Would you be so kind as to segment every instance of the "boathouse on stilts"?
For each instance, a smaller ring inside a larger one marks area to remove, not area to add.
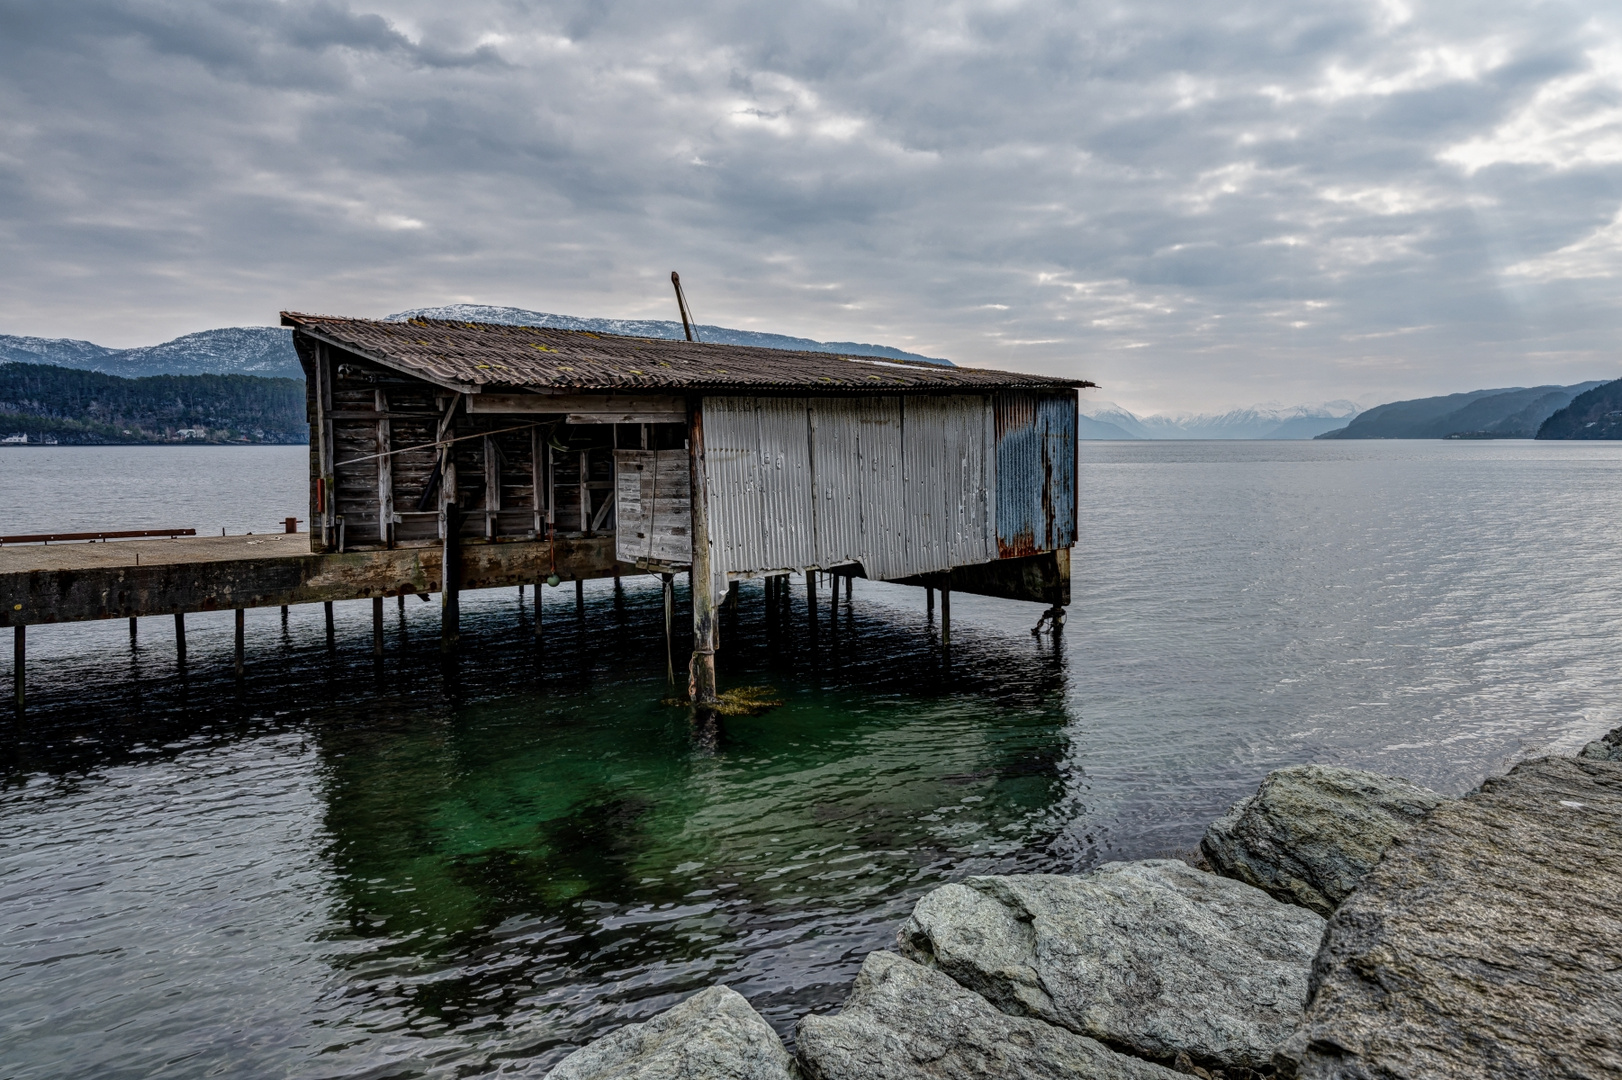
[[[694,643],[689,687],[696,704],[714,699],[715,606],[736,580],[822,574],[901,582],[942,590],[944,615],[951,590],[1046,603],[1059,619],[1069,599],[1069,551],[1076,538],[1077,389],[1087,382],[900,360],[608,335],[582,331],[423,319],[395,322],[283,313],[307,376],[311,423],[310,547],[316,552],[439,546],[452,568],[478,546],[541,542],[532,579],[691,573]],[[447,618],[455,620],[455,580],[444,586]]]
[[[803,574],[813,600],[819,573],[846,587],[855,576],[923,587],[931,609],[939,591],[942,645],[949,648],[952,591],[1043,603],[1056,627],[1069,600],[1069,551],[1076,533],[1077,390],[1091,383],[939,364],[505,325],[419,319],[397,322],[282,313],[306,374],[310,436],[308,533],[262,534],[156,538],[87,543],[135,533],[0,537],[0,625],[14,628],[14,701],[24,703],[25,628],[40,624],[127,617],[133,643],[139,617],[173,617],[177,665],[186,667],[185,613],[235,610],[235,675],[244,677],[246,608],[323,603],[329,649],[335,648],[333,602],[371,598],[373,655],[383,655],[383,599],[438,592],[442,598],[441,648],[457,649],[461,590],[572,581],[579,612],[584,580],[647,573],[664,577],[668,629],[673,575],[690,573],[694,630],[689,689],[695,705],[715,700],[716,607],[740,579],[765,578],[769,596],[782,598],[789,574]],[[541,633],[539,587],[534,631]]]

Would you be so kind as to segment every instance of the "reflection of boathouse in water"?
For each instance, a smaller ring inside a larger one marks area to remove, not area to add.
[[[1063,606],[1069,599],[1069,553],[1076,527],[1076,389],[1086,382],[916,362],[502,325],[428,320],[384,322],[284,313],[307,377],[311,426],[311,547],[314,552],[440,547],[458,563],[477,562],[476,547],[515,544],[530,550],[533,580],[692,571],[695,628],[694,691],[699,701],[713,693],[713,616],[717,597],[739,578],[766,577],[771,590],[790,572],[851,575]]]

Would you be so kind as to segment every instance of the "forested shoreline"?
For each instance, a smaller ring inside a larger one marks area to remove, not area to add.
[[[299,444],[308,440],[303,380],[240,375],[162,375],[128,378],[50,364],[0,363],[0,440],[10,443],[79,445],[196,443]]]

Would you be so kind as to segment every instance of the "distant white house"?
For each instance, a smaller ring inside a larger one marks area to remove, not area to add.
[[[205,431],[201,429],[185,428],[187,429],[178,429],[175,433],[175,437],[182,439],[201,438],[205,438]]]
[[[8,436],[0,440],[0,444],[25,444],[29,441],[25,432]]]

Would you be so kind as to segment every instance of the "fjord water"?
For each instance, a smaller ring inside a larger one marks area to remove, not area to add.
[[[1192,849],[1206,823],[1274,766],[1316,760],[1392,771],[1456,795],[1525,754],[1573,748],[1618,722],[1622,446],[1549,443],[1083,443],[1073,608],[1061,641],[1029,635],[1038,607],[954,596],[952,665],[945,667],[918,591],[861,582],[834,623],[823,591],[814,630],[800,582],[781,618],[766,614],[757,585],[721,623],[723,684],[773,686],[781,707],[697,730],[667,696],[658,588],[627,578],[624,600],[595,583],[577,623],[569,587],[546,591],[542,647],[513,589],[464,597],[464,656],[449,670],[436,657],[437,604],[388,602],[387,657],[371,661],[369,604],[338,604],[338,650],[327,653],[319,607],[248,613],[248,677],[232,679],[230,613],[191,617],[188,673],[177,675],[169,620],[144,620],[132,650],[124,622],[37,628],[29,634],[31,707],[6,733],[0,803],[0,1074],[10,1077],[373,1077],[499,1074],[551,1063],[577,1044],[719,980],[739,989],[787,1035],[798,1015],[838,1004],[866,951],[885,946],[918,895],[948,879],[983,871],[1065,870]],[[1,533],[55,528],[172,526],[264,532],[303,508],[304,456],[297,448],[8,448]]]

